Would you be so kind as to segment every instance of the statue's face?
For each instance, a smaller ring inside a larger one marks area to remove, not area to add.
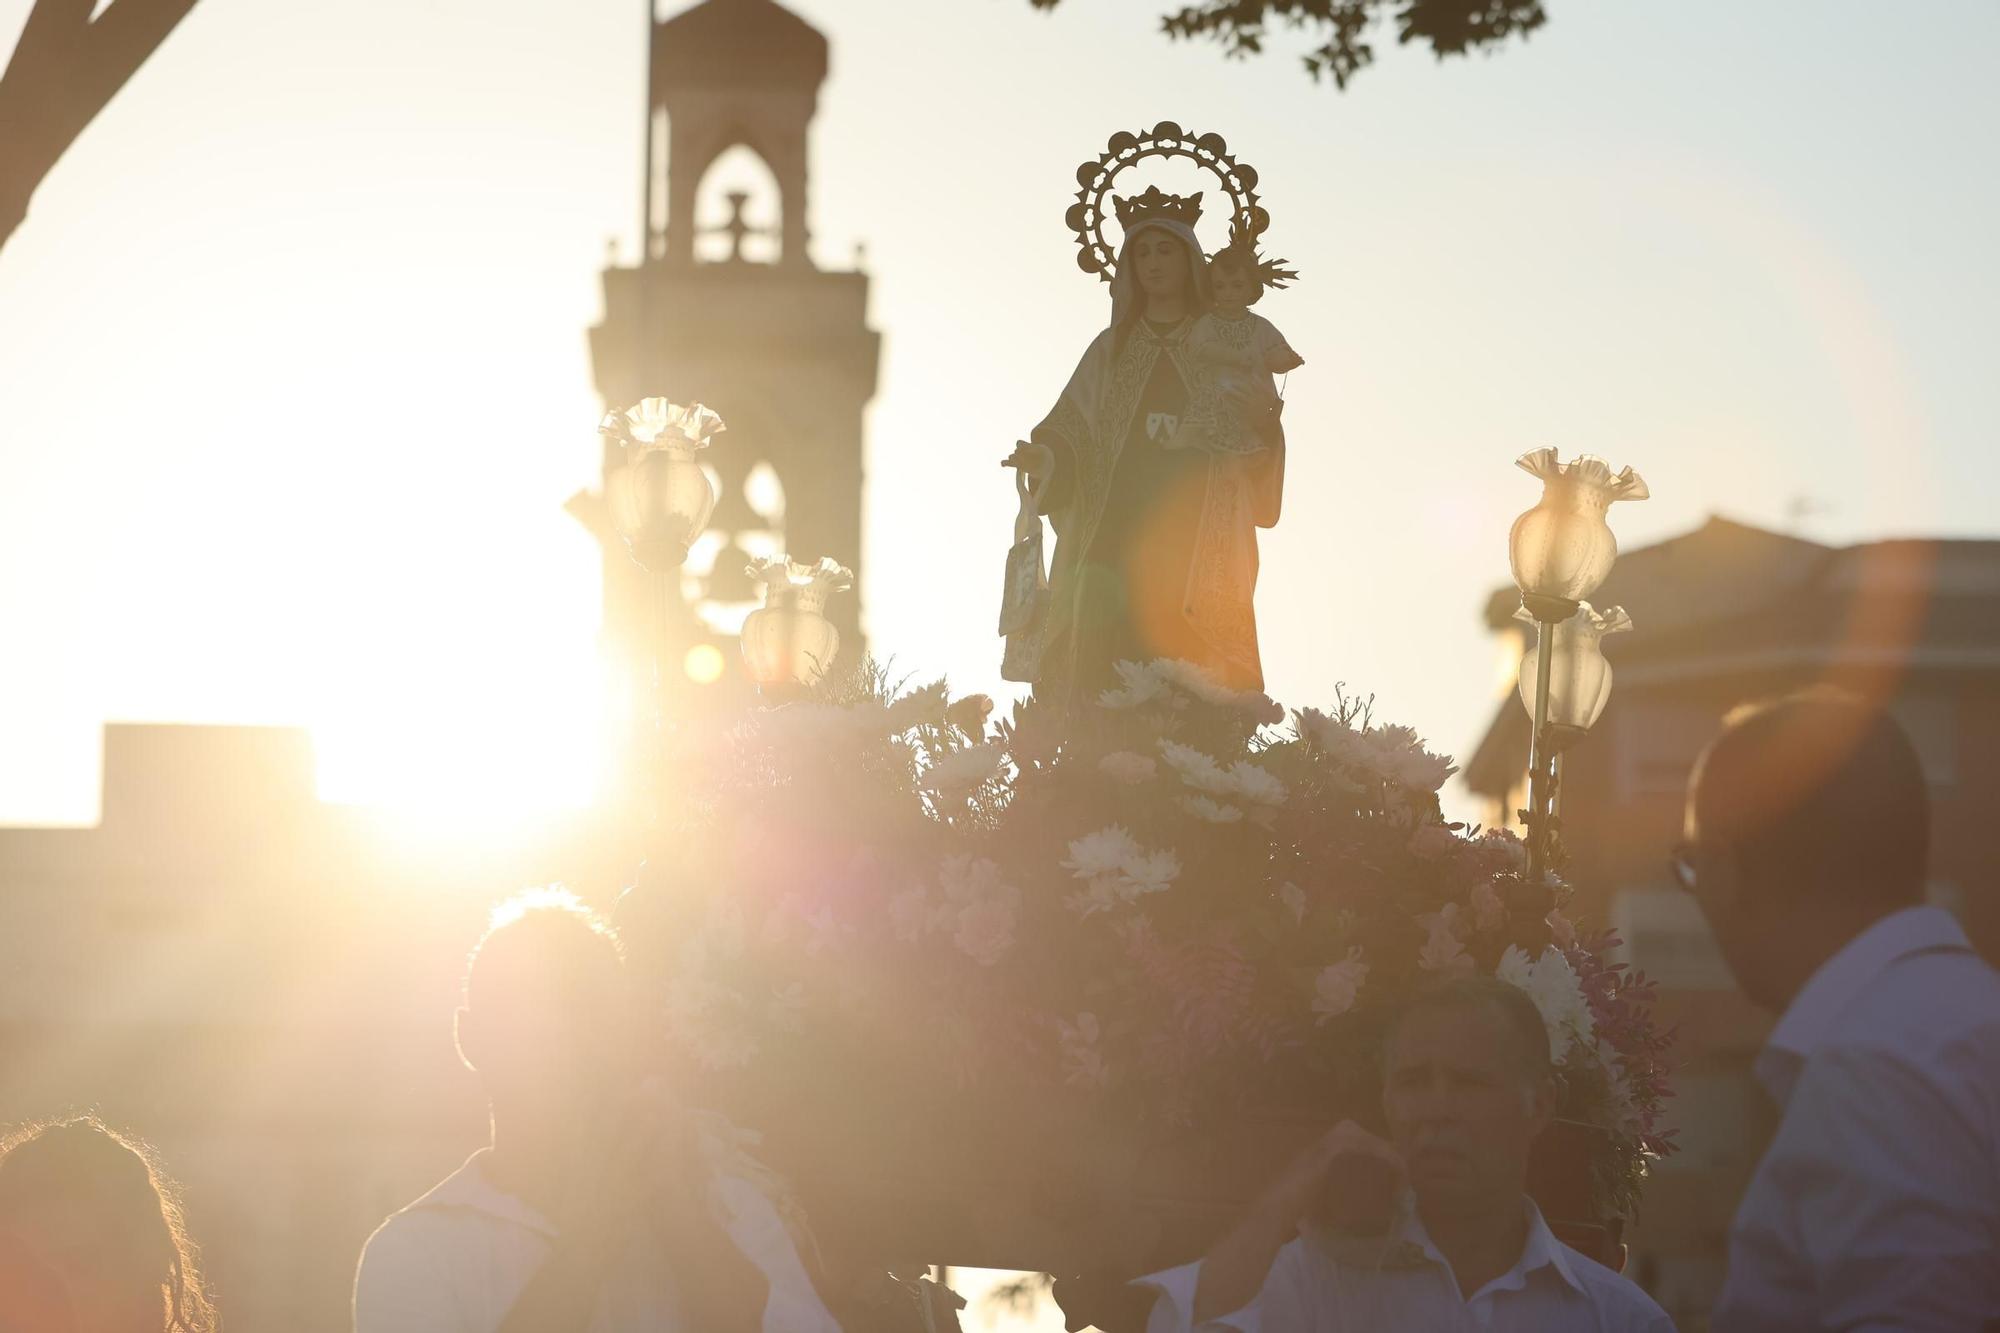
[[[1127,252],[1126,261],[1131,264],[1141,292],[1149,298],[1182,296],[1186,292],[1189,268],[1186,248],[1181,240],[1166,231],[1155,228],[1143,232],[1133,240]]]

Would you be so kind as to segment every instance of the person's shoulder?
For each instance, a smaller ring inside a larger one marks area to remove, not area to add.
[[[466,1218],[455,1210],[420,1208],[414,1204],[389,1215],[367,1239],[363,1246],[360,1261],[360,1272],[363,1276],[437,1266],[454,1248],[466,1228]]]
[[[1896,1014],[1921,1021],[1946,1020],[1965,1026],[2000,1027],[2000,972],[1970,947],[1950,947],[1912,953],[1890,964],[1866,994],[1871,1003],[1859,1007],[1878,1010],[1885,1007],[1880,1001],[1887,1000]]]
[[[524,1207],[516,1201],[497,1195],[485,1180],[480,1166],[482,1154],[476,1152],[465,1164],[409,1204],[389,1215],[373,1232],[363,1247],[362,1263],[364,1268],[372,1261],[380,1265],[400,1267],[409,1264],[436,1263],[471,1243],[472,1237],[493,1231],[496,1222],[514,1222],[507,1211]],[[518,1224],[534,1222],[532,1214],[518,1219]]]
[[[1663,1308],[1635,1282],[1619,1272],[1558,1241],[1564,1259],[1585,1295],[1596,1309],[1606,1316],[1604,1326],[1611,1330],[1648,1330],[1671,1326]]]
[[[1825,1060],[1837,1063],[1876,1060],[1918,1068],[1991,1063],[2000,1055],[2000,973],[1970,949],[1948,949],[1909,955],[1893,963],[1843,1011],[1838,1029],[1808,1063]]]

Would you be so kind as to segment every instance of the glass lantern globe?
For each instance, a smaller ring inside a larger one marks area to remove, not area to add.
[[[655,574],[677,568],[686,560],[688,549],[708,524],[717,502],[717,493],[699,459],[711,436],[724,428],[718,415],[699,404],[685,406],[650,397],[622,413],[608,414],[600,430],[621,446],[625,462],[606,476],[606,502],[612,519],[635,561]]]
[[[1537,620],[1563,622],[1572,617],[1576,604],[1595,590],[1608,574],[1617,555],[1617,542],[1605,518],[1609,503],[1647,498],[1649,491],[1644,481],[1630,466],[1615,474],[1603,460],[1586,454],[1567,464],[1559,463],[1556,449],[1546,448],[1523,454],[1516,465],[1544,481],[1544,492],[1538,504],[1515,519],[1509,535],[1510,565],[1525,604]]]
[[[809,566],[793,562],[783,555],[756,563],[750,570],[751,577],[765,586],[765,604],[746,618],[741,631],[741,648],[748,673],[766,692],[812,686],[824,677],[839,651],[838,630],[823,616],[826,598],[853,585],[852,571],[827,558]]]
[[[1567,621],[1538,625],[1538,633],[1551,634],[1547,725],[1553,735],[1575,738],[1596,724],[1610,697],[1613,675],[1611,666],[1601,653],[1601,641],[1605,635],[1629,631],[1633,623],[1622,607],[1614,607],[1601,614],[1584,601]],[[1539,680],[1539,647],[1530,647],[1522,658],[1519,676],[1519,696],[1532,719]],[[1515,613],[1518,620],[1534,623],[1534,616],[1524,607]]]

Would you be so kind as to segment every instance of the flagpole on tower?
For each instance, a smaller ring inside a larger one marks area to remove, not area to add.
[[[654,60],[656,11],[655,0],[642,0],[646,16],[645,31],[646,73],[644,93],[644,158],[642,174],[642,221],[640,262],[642,267],[652,259],[653,230],[656,97]]]

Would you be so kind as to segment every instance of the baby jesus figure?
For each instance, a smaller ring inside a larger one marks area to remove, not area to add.
[[[1188,442],[1222,453],[1241,454],[1269,446],[1268,432],[1255,429],[1255,424],[1276,413],[1281,403],[1274,379],[1304,363],[1273,323],[1249,311],[1268,287],[1282,287],[1297,274],[1282,267],[1283,261],[1261,261],[1252,238],[1238,231],[1227,246],[1209,259],[1207,267],[1212,303],[1209,314],[1198,322],[1189,339],[1200,382],[1190,408],[1191,426]]]

